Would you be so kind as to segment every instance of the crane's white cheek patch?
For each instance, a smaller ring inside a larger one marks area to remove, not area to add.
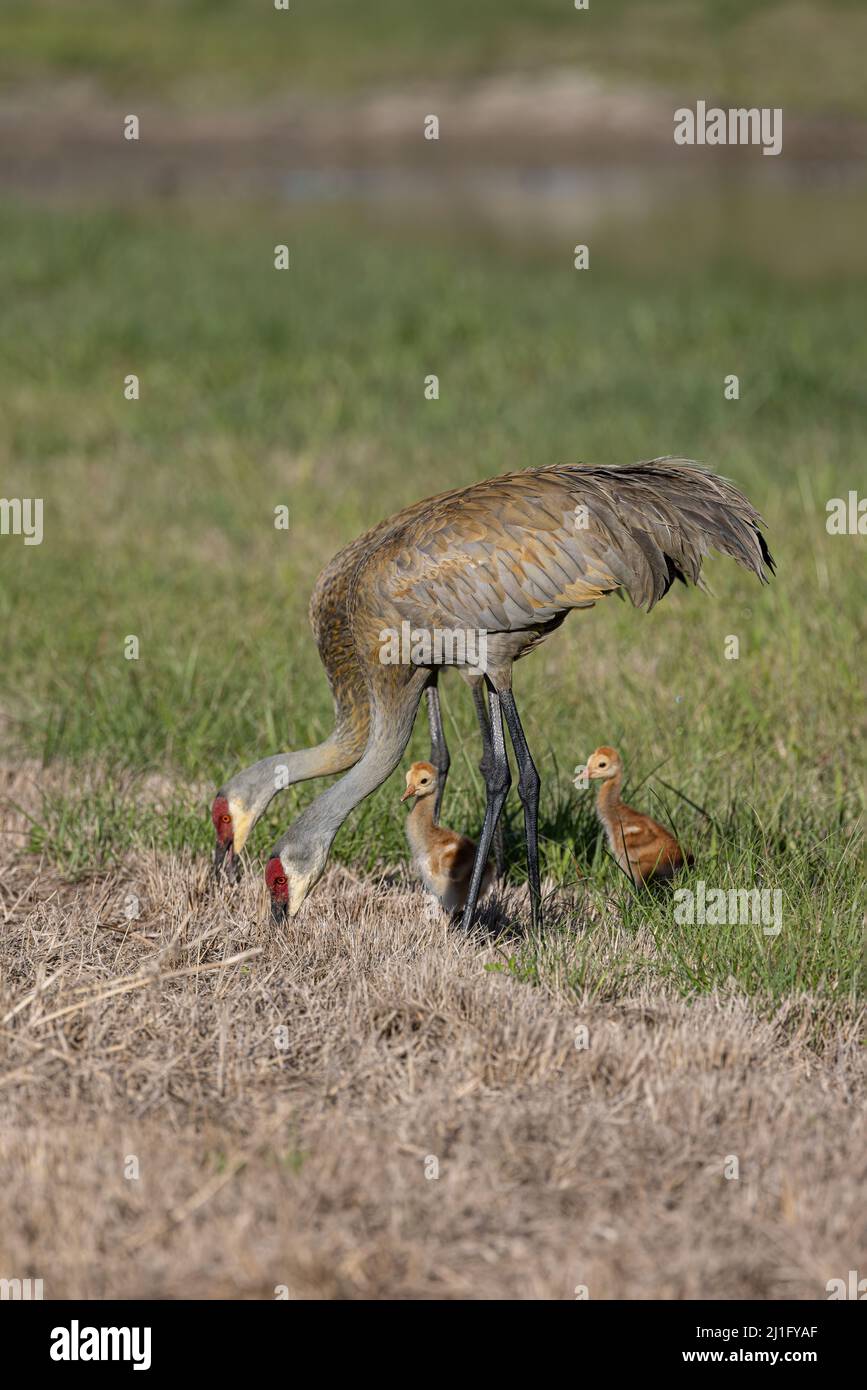
[[[235,853],[239,853],[243,847],[249,834],[253,819],[253,815],[232,798],[228,804],[230,814],[232,818],[233,836],[233,842]]]

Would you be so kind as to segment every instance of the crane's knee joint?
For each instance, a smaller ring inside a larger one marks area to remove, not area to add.
[[[521,771],[518,784],[519,795],[523,803],[533,805],[538,804],[541,782],[538,772],[532,763],[528,763]]]
[[[511,786],[511,776],[508,764],[492,763],[484,773],[486,788],[489,795],[495,797],[506,796]]]

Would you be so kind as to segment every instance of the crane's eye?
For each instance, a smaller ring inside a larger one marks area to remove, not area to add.
[[[276,876],[273,881],[274,885],[277,887],[282,887],[286,885],[287,881],[286,876]]]
[[[223,824],[227,824],[231,822],[231,816],[228,814],[224,814],[219,818]]]

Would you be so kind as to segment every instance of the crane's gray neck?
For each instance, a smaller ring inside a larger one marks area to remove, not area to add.
[[[236,799],[257,819],[262,815],[275,795],[288,786],[318,776],[344,770],[351,760],[341,753],[330,739],[309,749],[279,753],[265,758],[236,774],[221,791],[229,798]]]
[[[338,830],[352,810],[387,779],[397,766],[408,744],[422,691],[428,679],[428,673],[422,670],[414,673],[408,684],[397,693],[397,698],[374,712],[367,746],[362,757],[347,774],[313,801],[277,843],[274,851],[283,857],[284,851],[292,862],[301,862],[307,850],[328,851]]]

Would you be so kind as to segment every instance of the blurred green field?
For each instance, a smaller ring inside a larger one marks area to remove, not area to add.
[[[339,92],[381,82],[471,76],[574,63],[600,75],[625,81],[658,82],[683,91],[691,102],[697,95],[832,114],[867,114],[862,56],[867,42],[867,15],[860,0],[631,0],[594,0],[587,12],[576,11],[571,0],[438,0],[434,5],[401,0],[291,0],[288,12],[277,13],[270,0],[141,0],[122,6],[107,0],[5,0],[0,21],[0,76],[7,82],[84,79],[116,97],[158,96],[182,103],[216,102],[300,91]]]
[[[317,570],[357,533],[414,499],[502,471],[558,461],[621,463],[672,452],[694,457],[736,480],[765,515],[779,577],[766,589],[724,560],[708,566],[714,597],[678,588],[649,617],[614,599],[578,615],[517,670],[516,691],[542,775],[545,870],[564,886],[585,875],[592,891],[619,893],[624,923],[656,917],[667,970],[685,990],[736,978],[750,989],[824,988],[848,996],[862,960],[858,817],[863,805],[863,538],[826,534],[825,501],[858,486],[867,417],[863,338],[867,293],[852,203],[836,212],[853,230],[839,264],[810,255],[811,207],[765,205],[765,244],[789,245],[773,271],[736,206],[721,227],[719,207],[601,231],[589,273],[574,272],[570,255],[526,254],[466,241],[374,234],[351,207],[327,215],[278,207],[227,211],[3,211],[0,449],[3,495],[45,498],[45,543],[0,540],[0,689],[9,753],[89,768],[76,794],[46,794],[30,840],[67,874],[86,874],[147,847],[210,849],[207,797],[225,776],[271,751],[315,743],[329,730],[330,702],[305,615]],[[572,769],[603,741],[622,749],[638,804],[674,824],[698,853],[694,876],[722,886],[782,887],[788,930],[771,948],[754,927],[720,929],[684,947],[663,901],[632,898],[602,848],[589,794],[572,790]],[[443,682],[453,760],[445,820],[473,833],[484,806],[469,693],[452,677]],[[343,827],[335,853],[365,869],[405,857],[400,771]],[[250,848],[259,853],[322,784],[306,784],[279,797]],[[160,814],[142,790],[141,772],[166,778]],[[521,877],[520,808],[513,798],[509,853]],[[274,271],[271,248],[284,239],[292,245],[292,270]],[[123,377],[140,375],[141,400],[124,401]],[[723,377],[740,375],[741,400],[724,400]],[[423,378],[438,373],[441,399],[424,400]],[[290,507],[290,532],[273,528],[274,506]],[[406,759],[427,750],[423,716]],[[519,973],[544,968],[532,953],[511,963]],[[140,637],[140,660],[124,660],[126,635]],[[724,660],[724,638],[740,637],[740,660]]]

